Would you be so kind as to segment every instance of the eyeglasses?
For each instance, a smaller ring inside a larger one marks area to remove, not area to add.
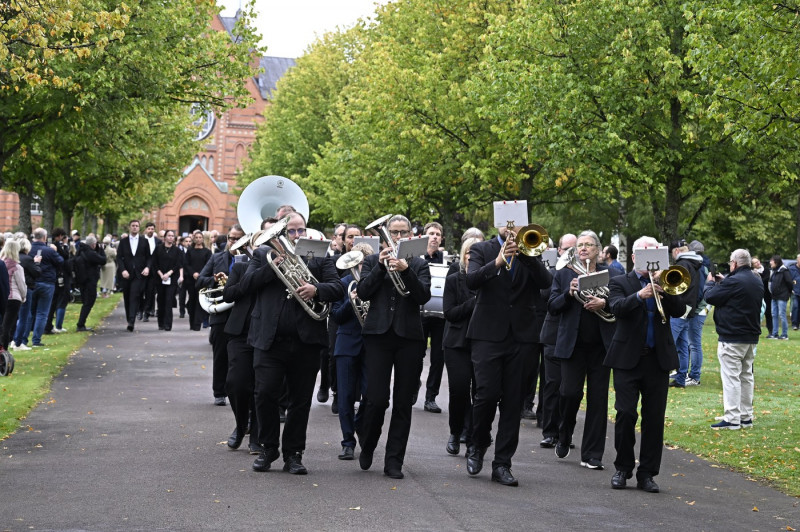
[[[299,228],[297,229],[288,229],[287,232],[290,236],[300,235],[304,235],[306,233],[306,229],[304,228]]]
[[[232,236],[228,236],[227,240],[230,242],[235,242],[239,240],[239,237]]]
[[[411,231],[407,230],[390,230],[389,232],[391,236],[401,236],[405,237],[411,234]]]
[[[586,249],[592,248],[597,246],[596,244],[592,243],[579,243],[574,246],[578,249],[579,249],[588,248]]]

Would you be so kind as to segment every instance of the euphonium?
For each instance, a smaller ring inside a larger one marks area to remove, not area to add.
[[[323,320],[328,316],[331,306],[327,303],[312,301],[306,301],[298,295],[297,290],[305,284],[317,284],[318,282],[303,260],[294,253],[294,246],[286,236],[287,232],[287,226],[292,216],[286,216],[277,222],[253,242],[257,247],[264,243],[268,243],[272,249],[267,254],[266,259],[288,291],[287,299],[293,297],[312,318],[319,321]],[[278,257],[284,258],[277,266],[274,260]]]
[[[575,253],[575,247],[571,247],[559,258],[556,267],[556,271],[568,266],[579,275],[589,275],[589,260],[585,265],[581,263]],[[602,286],[588,290],[576,291],[573,296],[584,305],[589,301],[588,296],[598,297],[607,300],[609,296],[609,291],[607,286]],[[615,322],[616,318],[609,312],[604,309],[593,311],[603,320],[609,323]]]
[[[347,295],[358,320],[363,327],[370,305],[369,301],[364,301],[357,297],[351,297],[350,294],[355,290],[357,285],[360,280],[360,272],[358,267],[364,259],[364,254],[357,250],[353,250],[342,255],[337,259],[336,267],[341,270],[350,269],[353,276],[354,280],[350,282],[347,288]]]
[[[222,313],[232,308],[234,303],[223,302],[223,293],[224,287],[227,281],[227,275],[223,274],[219,276],[216,286],[199,290],[198,295],[198,301],[202,309],[209,314],[215,314]]]
[[[376,230],[380,237],[391,251],[391,257],[396,259],[397,253],[396,248],[387,228],[387,222],[394,215],[388,214],[374,221],[367,226],[364,230]],[[387,260],[384,265],[393,284],[398,293],[405,298],[411,293],[407,290],[399,272],[390,268]]]

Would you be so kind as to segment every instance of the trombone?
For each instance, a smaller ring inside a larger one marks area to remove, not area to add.
[[[505,254],[505,249],[508,241],[513,238],[518,248],[519,252],[526,256],[539,256],[547,249],[549,237],[547,230],[539,224],[529,224],[521,228],[519,232],[514,233],[514,220],[507,221],[507,231],[506,238],[501,249],[501,253]],[[511,270],[513,262],[513,255],[511,259],[506,261],[506,269]]]
[[[669,295],[680,295],[687,291],[691,283],[691,276],[689,272],[685,267],[678,265],[674,265],[663,271],[658,276],[654,276],[653,270],[648,270],[651,284],[657,283],[663,288],[665,293]],[[661,296],[654,291],[654,295],[658,311],[661,317],[662,324],[666,324],[666,317],[661,300]]]

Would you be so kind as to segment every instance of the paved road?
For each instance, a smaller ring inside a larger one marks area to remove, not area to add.
[[[633,489],[618,491],[609,488],[612,471],[590,471],[579,467],[579,452],[574,452],[565,460],[556,460],[552,450],[539,448],[540,430],[524,422],[513,470],[521,485],[515,489],[490,482],[488,470],[473,479],[466,474],[464,458],[448,456],[444,450],[448,432],[445,416],[423,412],[421,398],[415,409],[403,480],[393,481],[382,474],[382,450],[377,451],[373,471],[361,472],[357,462],[337,461],[340,436],[337,418],[330,414],[330,405],[313,403],[305,459],[311,474],[300,478],[277,470],[258,474],[250,469],[253,458],[245,450],[229,451],[224,443],[234,426],[230,409],[211,405],[211,352],[205,332],[190,332],[186,321],[177,319],[172,332],[158,332],[155,323],[138,324],[136,333],[126,333],[123,312],[119,307],[54,381],[50,398],[32,412],[20,431],[0,444],[0,530],[340,530],[590,530],[594,529],[781,530],[800,529],[800,501],[680,451],[666,451],[659,481],[663,493],[649,494]],[[613,437],[607,445],[605,464],[613,462]],[[439,404],[446,408],[446,385]]]

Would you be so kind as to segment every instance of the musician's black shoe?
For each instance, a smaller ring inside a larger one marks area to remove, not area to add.
[[[436,404],[435,400],[429,400],[431,401],[426,400],[424,404],[424,410],[428,412],[435,413],[441,413],[442,411],[440,407]]]
[[[384,474],[389,477],[393,479],[403,479],[404,475],[400,467],[392,465],[393,466],[385,466],[384,470]]]
[[[136,316],[138,320],[142,320],[143,318],[143,314],[142,312],[138,312]]]
[[[522,411],[521,414],[521,418],[523,419],[532,420],[536,420],[537,418],[536,414],[532,409],[532,404],[529,408],[529,406],[525,406]]]
[[[318,390],[316,398],[318,402],[322,403],[326,403],[328,401],[329,397],[329,392],[327,388],[322,388],[322,387]]]
[[[471,475],[477,475],[482,469],[485,449],[480,449],[476,446],[472,446],[467,453],[467,472]]]
[[[555,447],[555,453],[558,458],[564,459],[569,455],[570,451],[570,445],[566,443],[558,441]]]
[[[509,467],[505,466],[498,466],[493,469],[492,473],[491,480],[499,483],[506,486],[518,486],[518,482],[516,478],[512,475]]]
[[[460,452],[460,446],[459,437],[453,434],[451,434],[447,443],[446,448],[447,453],[453,455],[458,455]]]
[[[308,472],[306,467],[302,463],[302,452],[296,452],[291,454],[284,458],[284,465],[283,470],[291,474],[298,475],[306,475]]]
[[[226,399],[223,395],[219,397],[215,397],[214,400],[214,404],[217,406],[226,406]]]
[[[338,460],[354,460],[354,448],[347,446],[343,446],[342,451],[338,456]]]
[[[332,401],[331,408],[332,414],[337,415],[338,415],[338,401],[337,394],[333,392],[332,397]]]
[[[637,480],[637,489],[645,491],[651,493],[659,493],[660,489],[651,476],[650,476]]]
[[[127,330],[128,332],[132,332],[134,331],[134,327],[133,323],[131,323],[127,325]]]
[[[264,447],[261,443],[251,442],[249,445],[249,454],[253,455],[257,455],[263,452],[264,452]]]
[[[253,470],[261,472],[269,471],[272,462],[273,462],[281,455],[277,448],[270,448],[261,452],[255,460],[252,466]]]
[[[558,438],[551,436],[544,438],[540,443],[540,447],[545,448],[551,448],[555,447],[558,442]]]
[[[632,477],[632,472],[625,472],[617,470],[613,476],[611,481],[611,485],[613,489],[622,489],[626,488],[626,480]]]
[[[241,445],[244,435],[245,434],[238,429],[236,427],[229,437],[227,441],[227,446],[232,449],[238,449]]]
[[[373,459],[373,451],[367,451],[362,448],[359,457],[359,465],[362,470],[367,470],[371,467]]]

